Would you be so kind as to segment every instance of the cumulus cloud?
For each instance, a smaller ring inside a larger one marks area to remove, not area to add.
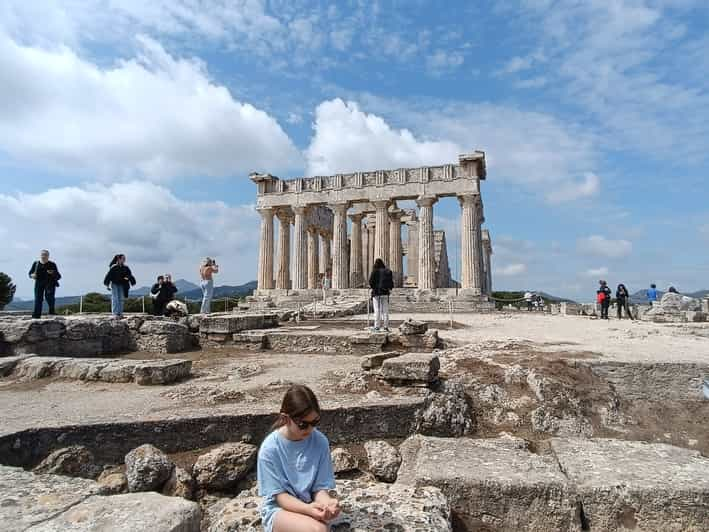
[[[611,258],[622,258],[632,254],[632,244],[630,241],[621,239],[609,239],[600,235],[594,235],[577,240],[577,247],[580,252],[588,255],[601,256]]]
[[[314,126],[315,134],[306,152],[308,175],[322,175],[368,169],[410,167],[445,163],[457,160],[461,147],[450,141],[433,141],[418,139],[408,129],[394,129],[381,117],[363,112],[355,102],[345,102],[339,98],[323,102],[316,109]]]
[[[501,266],[494,269],[495,275],[506,277],[512,277],[516,276],[521,275],[527,272],[527,265],[523,263],[514,263],[505,266]]]
[[[64,279],[62,293],[72,295],[92,285],[99,288],[110,256],[119,252],[126,254],[140,283],[147,284],[155,274],[171,270],[175,276],[195,280],[199,258],[207,255],[219,257],[223,267],[222,278],[242,282],[250,280],[255,274],[259,217],[251,205],[230,206],[220,202],[193,202],[180,199],[164,187],[146,182],[131,182],[119,184],[55,188],[37,194],[0,195],[0,227],[7,227],[13,239],[3,242],[8,265],[2,266],[18,280],[18,290],[25,295],[32,292],[25,273],[39,249],[49,248],[63,270]]]
[[[556,188],[547,194],[547,199],[552,203],[559,203],[596,196],[600,190],[600,180],[598,176],[592,173],[586,173],[582,181],[574,182],[566,182],[562,183]]]
[[[258,168],[287,169],[300,164],[300,156],[290,139],[271,116],[249,104],[236,101],[227,89],[211,81],[204,65],[198,60],[176,58],[167,53],[159,43],[147,37],[139,38],[140,54],[136,57],[119,61],[114,66],[102,67],[87,61],[65,46],[48,49],[19,44],[0,32],[0,69],[3,73],[3,82],[0,86],[0,148],[14,156],[64,170],[89,172],[103,178],[143,178],[161,180],[182,176],[224,176],[243,175]]]
[[[586,270],[583,275],[587,277],[601,277],[605,276],[609,273],[609,269],[606,267],[598,267],[600,268],[590,269]]]

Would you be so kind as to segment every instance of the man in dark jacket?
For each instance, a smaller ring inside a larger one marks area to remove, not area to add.
[[[104,285],[112,292],[111,305],[111,311],[114,316],[119,317],[123,317],[123,302],[128,296],[130,286],[134,286],[136,281],[129,267],[125,264],[126,258],[124,254],[116,254],[109,265],[109,270],[104,279]]]
[[[599,288],[597,291],[597,299],[601,306],[601,319],[609,319],[608,314],[609,307],[611,302],[612,293],[605,280],[599,280]]]
[[[165,307],[169,301],[173,299],[175,293],[179,290],[172,282],[171,276],[169,274],[165,276],[158,276],[157,281],[150,290],[154,297],[153,302],[153,308],[155,316],[160,316],[165,315]]]
[[[58,286],[61,276],[55,263],[49,260],[49,250],[41,250],[40,259],[33,263],[29,271],[29,277],[35,280],[34,293],[34,308],[32,318],[40,318],[44,299],[47,301],[50,316],[55,314],[55,291]]]
[[[388,331],[389,314],[388,310],[389,304],[389,297],[390,291],[393,287],[393,275],[390,269],[386,267],[382,259],[379,258],[374,261],[373,269],[370,275],[369,280],[374,309],[374,330],[378,331],[383,322],[384,329]]]
[[[621,283],[618,286],[616,292],[617,314],[618,319],[622,319],[622,312],[624,308],[627,315],[632,321],[634,319],[631,313],[630,308],[630,295],[625,285]]]

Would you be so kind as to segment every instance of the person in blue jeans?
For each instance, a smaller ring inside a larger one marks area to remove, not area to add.
[[[104,279],[104,285],[111,290],[112,295],[111,302],[111,311],[114,316],[119,318],[123,316],[123,302],[128,296],[130,286],[134,286],[136,281],[129,267],[125,265],[126,259],[125,255],[121,254],[117,254],[113,258],[109,266],[109,270]]]
[[[265,532],[326,532],[330,529],[328,523],[340,514],[340,503],[330,492],[336,487],[329,446],[328,438],[315,428],[320,422],[320,409],[316,396],[307,386],[293,385],[285,392],[278,420],[274,425],[274,430],[265,438],[259,450],[257,464],[257,475],[259,495],[263,498],[261,515]]]
[[[211,312],[211,303],[213,296],[214,285],[213,278],[213,274],[219,272],[219,268],[214,259],[206,257],[203,261],[200,267],[200,285],[202,290],[203,296],[200,313],[206,314]]]
[[[656,283],[655,285],[654,283],[650,285],[650,289],[646,290],[648,303],[652,306],[657,300],[658,295],[656,287]]]

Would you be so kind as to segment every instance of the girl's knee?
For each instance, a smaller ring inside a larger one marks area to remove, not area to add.
[[[314,521],[313,523],[313,527],[311,531],[312,532],[327,532],[330,530],[329,529],[328,525],[318,521]]]

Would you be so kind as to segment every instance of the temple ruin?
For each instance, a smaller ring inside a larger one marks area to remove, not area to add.
[[[356,294],[367,287],[367,277],[376,258],[382,258],[394,273],[395,295],[439,297],[469,302],[473,306],[485,303],[492,290],[491,258],[492,248],[489,230],[482,230],[484,219],[480,182],[486,179],[485,153],[481,151],[459,156],[458,164],[360,172],[284,180],[270,174],[253,173],[250,178],[257,186],[257,209],[261,216],[257,297],[277,297],[281,303],[288,297],[316,296],[307,292],[319,288],[319,273],[331,274],[331,288],[341,294]],[[451,276],[445,233],[433,229],[434,207],[439,198],[457,197],[461,207],[461,278],[458,284]],[[274,216],[278,221],[277,263],[274,262]],[[396,202],[416,201],[417,209],[400,209]],[[402,239],[402,226],[406,226],[406,239]]]

